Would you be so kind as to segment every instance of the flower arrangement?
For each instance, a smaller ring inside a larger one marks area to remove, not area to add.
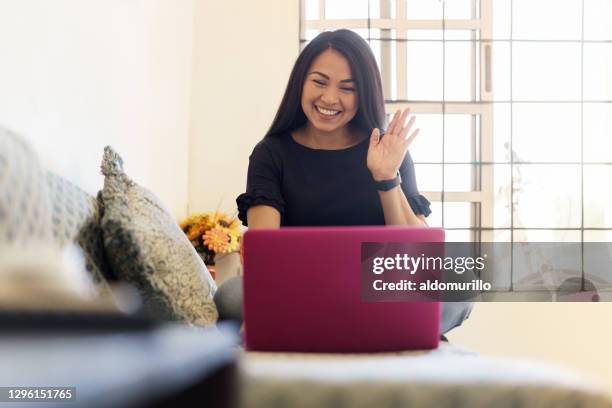
[[[234,217],[231,217],[219,211],[194,214],[188,217],[179,225],[196,250],[202,257],[206,265],[215,265],[215,256],[218,254],[227,254],[239,249],[242,234],[240,230],[240,221]]]

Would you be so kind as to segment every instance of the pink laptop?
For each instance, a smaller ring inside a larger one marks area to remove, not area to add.
[[[437,347],[439,342],[440,302],[362,302],[360,292],[361,244],[367,242],[444,242],[444,230],[435,228],[369,226],[365,227],[305,227],[247,231],[244,237],[244,314],[246,346],[247,350],[310,352],[383,352],[416,349],[429,349]]]

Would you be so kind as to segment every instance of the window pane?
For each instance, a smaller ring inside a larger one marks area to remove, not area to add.
[[[413,100],[430,100],[438,101],[442,99],[443,70],[442,69],[443,50],[441,42],[424,42],[416,41],[406,43],[407,51],[407,91],[408,99]]]
[[[369,31],[369,36],[370,40],[375,40],[386,39],[384,40],[392,39],[396,39],[396,30],[392,29],[388,29],[370,28]],[[394,42],[389,42],[391,48],[395,47],[396,43]]]
[[[493,128],[494,160],[497,162],[508,162],[511,160],[510,147],[511,114],[510,104],[508,103],[495,103],[493,106]]]
[[[397,43],[395,42],[390,42],[388,46],[391,48],[390,56],[391,62],[390,60],[391,65],[390,69],[391,79],[391,95],[387,95],[393,100],[397,100],[398,90],[397,82],[398,78]],[[392,36],[395,37],[395,30],[392,30]]]
[[[514,0],[513,4],[514,8],[513,13],[513,37],[517,39],[567,39],[576,40],[581,38],[581,15],[582,13],[581,0],[566,0],[562,1],[554,0]]]
[[[445,121],[444,158],[446,162],[464,162],[469,163],[475,160],[475,147],[476,139],[472,134],[472,115],[448,114],[444,118]]]
[[[442,19],[442,3],[438,1],[424,0],[406,0],[407,15],[408,19],[417,19],[440,20]]]
[[[319,18],[319,1],[317,0],[301,0],[304,1],[305,15],[305,19],[308,20],[318,20]]]
[[[487,257],[485,263],[486,267],[481,277],[485,280],[491,282],[492,286],[494,290],[509,290],[511,279],[511,244],[504,245],[498,244],[490,247],[486,253]],[[492,231],[481,231],[481,242],[491,242],[508,243],[512,240],[510,230],[496,230]]]
[[[483,194],[483,204],[481,218],[482,227],[507,228],[511,226],[511,207],[510,203],[511,189],[511,176],[510,165],[504,164],[499,164],[495,165],[482,165],[483,179],[492,178],[493,182],[492,191],[487,190],[486,184],[482,186]],[[492,211],[488,210],[492,205]]]
[[[581,278],[582,269],[580,247],[571,243],[580,242],[580,231],[570,230],[519,230],[514,232],[515,242],[519,242],[513,246],[513,285],[516,290],[556,290],[566,279]],[[568,243],[557,246],[553,245],[520,245],[520,242]]]
[[[461,29],[449,29],[445,30],[439,29],[408,29],[405,36],[400,37],[401,39],[416,40],[444,40],[442,39],[451,40],[463,40],[470,41],[478,39],[471,36],[477,33],[477,30]]]
[[[419,191],[442,191],[442,165],[433,164],[415,164],[415,172],[416,176],[417,184]]]
[[[584,100],[612,100],[612,43],[584,43]]]
[[[473,191],[474,186],[472,181],[477,170],[477,165],[450,164],[444,165],[444,190],[451,192],[462,192]]]
[[[365,40],[367,41],[369,37],[369,30],[366,28],[348,28],[352,31],[356,33]]]
[[[514,226],[526,228],[558,228],[579,227],[581,215],[580,186],[580,165],[515,165],[513,178],[514,184]]]
[[[326,19],[368,19],[368,0],[325,0],[325,15]]]
[[[473,238],[472,230],[462,229],[458,230],[445,230],[445,238],[446,242],[472,242]]]
[[[584,271],[585,278],[592,282],[598,289],[606,288],[610,290],[612,281],[612,271],[609,266],[612,265],[612,230],[600,230],[594,231],[584,230],[584,242],[587,243],[584,247]]]
[[[478,37],[472,37],[473,34],[476,33],[476,30],[461,30],[455,29],[451,30],[447,29],[443,31],[444,39],[449,40],[463,40],[470,41]]]
[[[584,235],[584,242],[605,242],[612,243],[612,230],[586,230],[585,228]]]
[[[473,90],[475,86],[472,76],[474,61],[478,61],[479,47],[469,42],[447,42],[445,46],[445,92],[444,99],[451,101],[474,101]],[[476,56],[472,57],[473,47],[476,51]]]
[[[550,104],[538,103],[515,103],[513,109],[513,149],[515,153],[515,161],[554,161],[558,162],[569,161],[580,161],[581,112],[579,103]]]
[[[584,231],[584,240],[588,243],[584,245],[584,275],[586,280],[600,290],[605,289],[609,291],[612,287],[612,231]]]
[[[581,52],[579,43],[513,43],[513,70],[512,74],[513,86],[513,100],[580,100],[581,92],[580,93]]]
[[[378,68],[382,73],[382,58],[383,46],[390,47],[393,54],[395,43],[384,42],[376,39],[381,38],[381,30],[371,28],[369,31],[365,30],[366,37],[361,37],[367,40],[375,57]],[[394,86],[395,88],[396,64],[395,60],[392,56],[392,61],[387,61],[387,65],[391,68],[391,75],[388,79],[385,75],[381,75],[381,79],[383,82],[383,89],[385,89],[387,81],[391,81],[390,88],[393,92],[389,95],[384,95],[384,99],[393,99],[395,91]]]
[[[514,242],[560,242],[571,243],[580,242],[581,234],[579,230],[514,230]]]
[[[406,30],[406,39],[413,40],[443,40],[443,31],[441,30],[414,29],[409,29],[411,30]]]
[[[585,165],[584,168],[584,221],[585,227],[612,227],[612,165]]]
[[[511,242],[511,229],[503,229],[501,230],[482,230],[481,232],[482,242]]]
[[[589,0],[584,3],[585,24],[584,29],[584,35],[586,40],[612,40],[612,24],[610,24],[610,16],[612,16],[612,2],[609,0]]]
[[[474,212],[473,208],[474,204],[469,202],[452,202],[446,201],[444,204],[444,227],[449,228],[469,228],[475,226],[473,212]]]
[[[510,50],[510,42],[491,42],[492,47],[491,64],[492,84],[493,100],[498,101],[510,101],[510,81],[511,77]]]
[[[432,211],[430,215],[426,218],[427,222],[430,227],[442,227],[442,203],[438,201],[437,203],[432,201],[430,207],[431,211]]]
[[[442,114],[428,114],[416,113],[415,127],[420,129],[419,134],[409,148],[413,161],[418,162],[442,162]]]
[[[584,277],[589,281],[598,289],[612,289],[612,270],[610,267],[612,264],[612,230],[603,230],[593,231],[585,230],[584,233],[584,264]]]
[[[493,5],[493,39],[510,39],[511,13],[511,1],[495,1]]]
[[[305,31],[304,40],[306,40],[308,42],[315,38],[320,32],[319,30],[313,29],[308,29],[306,30]],[[305,43],[304,46],[306,45]]]
[[[510,188],[511,179],[510,174],[510,165],[506,164],[498,165],[445,165],[445,191],[476,191],[472,179],[493,180],[492,184],[483,182],[478,191],[482,192],[482,204],[477,214],[478,218],[473,220],[473,224],[457,224],[452,221],[450,225],[446,224],[447,215],[445,212],[445,227],[473,227],[496,228],[509,228],[511,223]],[[482,175],[478,176],[481,170]]]
[[[584,161],[612,162],[612,104],[598,103],[584,103],[584,118],[583,122],[584,132]]]
[[[369,18],[374,19],[376,19],[380,18],[381,14],[380,6],[380,0],[370,0],[369,3]],[[388,3],[392,3],[394,2],[390,2]]]
[[[582,279],[581,247],[570,242],[580,242],[580,231],[537,231],[545,234],[535,234],[541,237],[548,236],[556,240],[546,240],[541,242],[556,242],[560,244],[536,245],[522,244],[518,243],[513,246],[513,285],[516,290],[556,290],[568,279]],[[570,237],[575,239],[566,241]],[[571,243],[561,243],[563,241]],[[534,242],[539,240],[530,240]]]
[[[476,17],[473,12],[472,7],[472,0],[454,0],[450,1],[444,1],[444,16],[447,20],[454,19],[471,19]]]
[[[375,57],[375,58],[380,71],[381,68],[381,46],[382,42],[377,40],[370,40],[369,43],[371,49]],[[381,78],[383,82],[383,90],[385,83],[384,85],[385,78]],[[385,95],[386,97],[390,97],[390,94],[389,96]],[[375,31],[379,31],[381,30],[377,30]],[[373,34],[377,34],[379,33],[375,33]]]

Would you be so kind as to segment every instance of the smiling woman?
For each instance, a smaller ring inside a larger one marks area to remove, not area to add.
[[[314,61],[305,79],[301,101],[301,107],[308,120],[305,129],[295,129],[294,138],[303,144],[315,148],[342,148],[354,144],[368,136],[364,132],[354,133],[346,126],[356,114],[358,101],[355,89],[354,81],[351,77],[351,69],[346,59],[338,52],[333,49],[329,48],[318,56]],[[330,136],[337,129],[341,130]],[[351,140],[356,136],[358,140]]]
[[[373,53],[366,41],[353,31],[341,29],[321,33],[304,48],[293,68],[281,104],[267,134],[255,147],[250,157],[246,191],[237,198],[240,219],[252,229],[289,226],[402,225],[426,227],[425,218],[431,213],[429,201],[418,192],[413,162],[407,149],[419,132],[413,128],[415,117],[409,118],[409,109],[396,112],[384,131],[385,112],[380,73]],[[440,332],[444,333],[461,324],[471,311],[471,303],[443,303]],[[239,286],[227,290],[222,285],[219,291],[222,295],[215,297],[222,316],[226,299],[239,292]]]
[[[247,186],[247,191],[237,198],[240,219],[252,228],[273,228],[282,226],[377,225],[389,224],[423,226],[429,212],[429,202],[418,193],[412,160],[407,149],[419,130],[413,130],[414,116],[406,123],[410,110],[397,111],[385,132],[381,130],[385,120],[384,101],[379,70],[372,51],[363,39],[349,29],[321,33],[300,54],[291,73],[284,96],[275,118],[266,136],[255,148],[250,158]]]

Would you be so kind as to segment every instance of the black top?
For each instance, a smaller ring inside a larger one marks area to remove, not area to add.
[[[236,201],[239,209],[239,219],[247,226],[247,211],[251,206],[263,204],[274,207],[281,213],[281,226],[330,226],[353,225],[384,225],[385,221],[380,199],[366,161],[369,142],[369,138],[352,147],[336,150],[313,149],[297,143],[289,133],[280,137],[266,137],[256,145],[250,157],[248,171],[246,192],[237,197]],[[413,162],[408,152],[400,167],[402,182],[401,187],[415,213],[427,216],[431,213],[428,200],[418,193]]]

